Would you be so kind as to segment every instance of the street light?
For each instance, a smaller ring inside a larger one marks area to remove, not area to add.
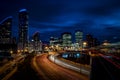
[[[31,41],[33,42],[35,40],[32,39]]]
[[[87,46],[87,42],[83,42],[83,46]]]
[[[86,46],[87,48],[87,42],[83,42],[83,50]]]
[[[11,49],[10,53],[13,54],[13,51]]]
[[[20,50],[17,50],[18,53],[20,53]]]

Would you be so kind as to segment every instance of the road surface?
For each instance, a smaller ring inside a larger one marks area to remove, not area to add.
[[[91,73],[90,80],[120,80],[120,69],[118,68],[114,65],[102,57],[100,56],[95,56],[97,57],[93,57],[92,60],[92,68]]]
[[[57,65],[58,64],[55,64],[48,59],[48,54],[42,54],[42,55],[34,57],[32,61],[33,68],[37,71],[39,76],[40,76],[40,79],[45,80],[89,80],[88,76],[83,75],[79,73],[73,71],[62,67]]]

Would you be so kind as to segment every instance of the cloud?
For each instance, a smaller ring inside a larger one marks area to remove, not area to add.
[[[81,30],[83,30],[85,34],[88,33],[94,34],[96,36],[100,36],[98,37],[105,36],[111,36],[119,35],[119,31],[116,30],[119,30],[120,23],[120,4],[119,6],[120,1],[118,0],[19,0],[21,1],[13,0],[1,0],[0,3],[0,9],[1,13],[0,18],[1,22],[5,17],[12,15],[10,16],[14,16],[13,21],[13,27],[18,27],[18,11],[23,8],[27,8],[27,9],[29,13],[29,29],[30,29],[29,33],[32,35],[36,30],[39,31],[43,36],[42,37],[53,35],[55,36],[63,32],[70,31],[68,32],[73,32],[78,29]],[[104,39],[106,38],[108,37],[104,37]],[[15,30],[14,30],[15,32],[17,31]]]
[[[120,4],[120,1],[116,0],[104,0],[106,1],[101,0],[100,2],[95,5],[88,7],[84,8],[83,12],[84,12],[89,15],[96,16],[106,16],[110,15],[115,11],[113,10],[118,10],[120,7],[119,2]]]

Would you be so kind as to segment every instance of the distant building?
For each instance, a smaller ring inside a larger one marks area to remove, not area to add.
[[[7,43],[11,43],[12,31],[12,17],[11,16],[6,18],[0,23],[0,43],[2,43],[6,44]]]
[[[19,49],[26,49],[24,48],[28,47],[28,11],[25,9],[21,9],[19,12],[19,40],[18,38],[19,45]]]
[[[39,32],[35,32],[32,37],[32,43],[31,41],[33,48],[31,48],[35,51],[42,51],[42,43],[40,39],[40,33]]]
[[[32,37],[34,41],[40,41],[40,33],[39,32],[35,32]]]
[[[62,45],[62,39],[61,38],[51,37],[50,38],[50,46],[58,45]]]
[[[83,36],[83,32],[82,32],[78,30],[76,31],[75,32],[75,41],[79,46],[80,47],[82,48],[82,44]]]
[[[92,35],[88,34],[86,35],[87,47],[91,48],[89,47],[94,47],[99,45],[100,44],[97,38],[94,38]]]
[[[72,43],[72,34],[68,32],[64,32],[66,33],[62,33],[62,46],[65,47],[71,47]]]
[[[93,38],[93,45],[94,47],[100,45],[100,43],[98,39],[97,38]]]
[[[51,47],[52,45],[53,47],[55,40],[54,42],[54,37],[50,37],[50,43],[49,41]]]
[[[50,38],[50,50],[55,49],[56,50],[60,50],[62,47],[62,39],[61,38],[51,37]]]
[[[87,47],[93,47],[93,36],[91,34],[88,34],[86,35]]]

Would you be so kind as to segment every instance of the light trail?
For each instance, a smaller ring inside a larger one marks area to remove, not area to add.
[[[79,73],[72,70],[67,69],[55,64],[48,59],[48,54],[43,54],[39,56],[36,56],[32,61],[32,65],[36,71],[37,71],[39,75],[41,80],[90,80],[88,79],[89,77]]]
[[[114,62],[113,61],[112,59],[105,57],[107,56],[99,53],[99,55],[109,62],[113,64],[115,66],[120,69],[120,64],[118,64]]]
[[[86,70],[83,68],[81,67],[83,66],[76,67],[67,63],[65,63],[65,62],[58,59],[57,56],[59,55],[50,55],[49,58],[51,61],[63,67],[68,68],[75,71],[82,73],[86,75],[90,75],[90,71]]]

